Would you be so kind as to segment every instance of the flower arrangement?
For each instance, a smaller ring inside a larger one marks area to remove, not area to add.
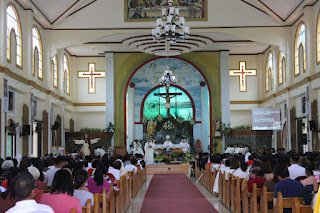
[[[142,124],[144,124],[144,125],[148,123],[148,119],[145,117],[144,116],[141,120]]]
[[[175,149],[171,152],[171,156],[174,158],[180,157],[184,157],[185,154],[184,153],[181,149]]]
[[[176,119],[179,124],[182,124],[184,122],[184,118],[182,117],[177,117],[177,119]]]
[[[164,120],[164,116],[160,114],[156,116],[156,120],[159,122],[162,122]]]
[[[166,121],[163,125],[163,128],[167,130],[173,130],[175,128],[174,124],[170,121]]]
[[[189,120],[190,125],[193,126],[195,124],[195,120],[193,118]]]

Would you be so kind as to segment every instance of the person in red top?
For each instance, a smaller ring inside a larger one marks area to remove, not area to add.
[[[252,193],[253,183],[256,183],[258,189],[259,188],[263,188],[264,182],[267,180],[261,176],[263,176],[262,172],[261,167],[255,166],[250,169],[250,175],[251,179],[249,181],[247,185],[248,193]]]

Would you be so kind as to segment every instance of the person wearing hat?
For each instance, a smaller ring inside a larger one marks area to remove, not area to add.
[[[166,138],[166,140],[163,145],[165,146],[166,150],[166,154],[170,154],[170,148],[172,147],[173,143],[172,143],[169,135],[167,135]]]

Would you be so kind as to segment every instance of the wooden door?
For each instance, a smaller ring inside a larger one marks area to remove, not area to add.
[[[49,129],[48,116],[48,112],[44,111],[43,112],[43,132],[42,130],[43,137],[42,150],[42,154],[44,155],[48,154],[48,146],[49,140],[48,142],[49,133]]]
[[[291,150],[293,150],[297,151],[297,147],[296,134],[297,127],[296,126],[296,110],[294,106],[290,111],[290,123],[291,127],[290,125],[291,139]]]
[[[60,115],[57,115],[56,120],[56,122],[57,120],[60,124],[57,130],[56,131],[56,146],[60,146],[62,145],[61,140],[61,133],[62,135],[61,130],[61,120],[62,120]]]
[[[311,119],[314,120],[315,120],[317,130],[318,128],[319,130],[318,123],[318,119],[317,104],[317,100],[314,100],[311,104]],[[316,131],[312,131],[312,143],[313,151],[319,151],[319,145],[318,132]]]
[[[29,150],[29,136],[25,136],[23,137],[22,138],[22,155],[24,156],[28,156]],[[23,106],[22,112],[23,110],[22,124],[25,125],[29,125],[29,108],[25,103]]]

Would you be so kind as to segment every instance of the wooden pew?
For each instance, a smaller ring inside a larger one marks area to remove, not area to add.
[[[272,213],[273,211],[273,209],[268,209],[268,202],[273,202],[274,192],[267,192],[267,188],[265,185],[262,190],[261,200],[260,201],[260,205],[261,213]]]
[[[309,205],[302,205],[299,200],[298,198],[294,198],[294,201],[292,209],[292,213],[312,213],[313,211],[311,206]]]
[[[243,188],[241,192],[242,198],[242,205],[243,213],[249,213],[249,204],[248,200],[247,185],[247,180],[244,180],[243,184]]]
[[[92,210],[91,199],[88,199],[85,207],[82,207],[82,213],[92,213]]]
[[[250,199],[250,213],[256,213],[260,211],[260,204],[259,200],[261,196],[262,190],[262,188],[257,188],[257,187],[256,183],[253,183],[252,192]]]
[[[227,199],[226,193],[227,195],[226,190],[227,186],[226,184],[226,180],[225,176],[226,178],[225,170],[222,175],[222,188],[223,186],[222,194],[223,200],[222,198],[223,204],[225,207],[226,205],[226,197]]]
[[[236,184],[236,180],[235,176],[232,175],[230,181],[230,211],[233,213],[235,212],[235,194],[236,190],[235,188]]]
[[[77,213],[76,209],[71,209],[70,213]]]
[[[219,184],[218,182],[219,186],[219,198],[220,202],[223,202],[223,183],[222,178],[223,180],[223,173],[222,175],[221,171],[219,171],[219,179],[218,177]]]
[[[242,197],[242,192],[241,190],[243,179],[240,179],[238,176],[236,179],[235,193],[234,191],[235,195],[235,211],[233,212],[240,213],[241,213],[241,209],[242,209],[241,205]]]
[[[283,209],[286,208],[290,208],[292,209],[295,205],[304,203],[303,202],[303,198],[283,198],[282,193],[280,192],[278,192],[277,197],[277,203],[276,210],[273,212],[278,213],[283,213]]]
[[[227,175],[226,173],[226,178],[227,176],[228,180],[226,180],[226,207],[229,211],[230,209],[230,204],[231,200],[230,198],[231,194],[230,191],[230,187],[231,177],[229,172]]]
[[[94,213],[114,213],[116,212],[115,201],[115,197],[113,189],[113,185],[111,183],[110,188],[110,199],[108,202],[107,199],[106,189],[104,189],[102,194],[94,194],[94,208],[93,206]]]

